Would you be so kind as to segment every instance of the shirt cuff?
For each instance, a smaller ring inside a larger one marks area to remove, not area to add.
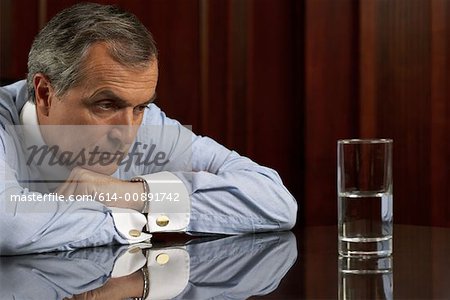
[[[149,200],[149,210],[147,218],[148,221],[147,228],[149,232],[173,232],[186,231],[190,218],[190,198],[187,190],[183,182],[175,175],[169,172],[160,172],[155,174],[142,175],[134,178],[141,178],[145,180],[149,187],[148,202]]]
[[[149,277],[149,294],[147,299],[173,299],[183,291],[188,284],[190,273],[190,258],[189,254],[184,246],[181,247],[152,249],[148,252],[148,262],[147,262]]]
[[[148,249],[146,258],[141,250],[141,245],[134,245],[122,254],[115,262],[111,276],[113,278],[126,276],[134,273],[146,265],[148,269],[149,278],[149,294],[147,299],[172,299],[182,292],[188,284],[190,273],[190,259],[189,254],[184,246],[178,247],[172,247],[157,249]]]
[[[144,215],[132,209],[114,207],[110,207],[111,213],[113,218],[114,224],[118,233],[131,244],[142,242],[150,240],[152,235],[147,233],[142,232],[143,227],[146,225],[147,221]]]

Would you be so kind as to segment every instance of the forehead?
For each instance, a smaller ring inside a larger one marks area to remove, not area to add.
[[[135,96],[142,94],[142,97],[147,99],[153,96],[157,84],[158,76],[158,64],[156,58],[152,60],[145,66],[134,67],[125,66],[115,61],[109,53],[106,45],[101,42],[90,47],[84,59],[81,71],[82,77],[78,88],[85,94],[94,93],[99,90],[105,89],[114,91],[115,93],[120,94],[125,98],[131,94]]]

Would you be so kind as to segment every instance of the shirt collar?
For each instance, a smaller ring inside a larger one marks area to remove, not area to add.
[[[20,113],[20,122],[23,126],[23,130],[25,141],[27,147],[33,145],[39,146],[46,145],[40,131],[39,126],[36,109],[36,105],[28,100],[24,106]]]
[[[46,145],[41,133],[37,116],[36,105],[28,100],[20,112],[20,124],[21,122],[24,141],[25,149],[29,149],[34,146],[40,147]],[[57,181],[66,179],[70,173],[69,169],[65,167],[56,165],[51,166],[48,162],[48,155],[45,160],[35,165],[43,179],[47,181],[47,185],[49,189],[54,189],[61,183]]]

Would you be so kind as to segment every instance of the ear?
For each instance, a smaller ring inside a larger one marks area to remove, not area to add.
[[[34,75],[33,81],[35,93],[35,101],[38,115],[44,116],[48,117],[53,97],[53,89],[49,80],[43,73],[38,73]]]

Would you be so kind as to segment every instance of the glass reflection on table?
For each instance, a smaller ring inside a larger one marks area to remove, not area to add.
[[[393,259],[391,256],[385,257],[346,257],[340,256],[338,259],[338,269],[339,274],[338,279],[338,298],[343,300],[344,299],[393,299]]]

